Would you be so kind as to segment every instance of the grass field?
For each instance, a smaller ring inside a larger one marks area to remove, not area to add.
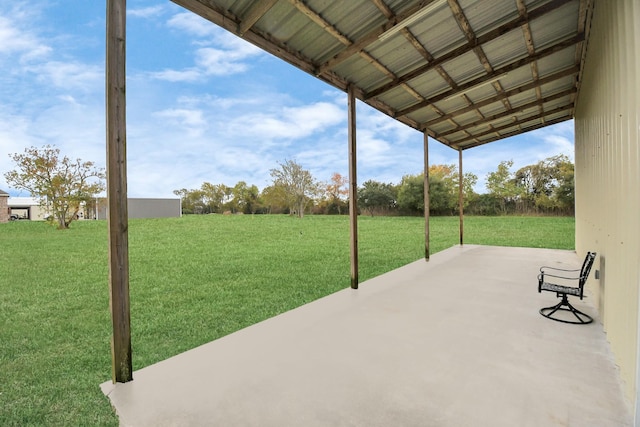
[[[131,220],[129,232],[132,340],[134,369],[141,368],[349,286],[349,224],[347,216],[308,216],[301,220],[285,216],[228,216],[211,215],[155,220]],[[108,296],[107,233],[105,221],[73,222],[71,230],[59,231],[41,222],[14,222],[0,225],[0,368],[0,426],[118,425],[117,419],[98,385],[111,378],[110,339],[111,331]],[[396,217],[359,218],[360,277],[362,281],[424,257],[424,222],[422,218]],[[574,249],[574,218],[524,217],[466,217],[465,222],[465,243],[476,244]],[[431,249],[433,254],[458,243],[458,218],[438,217],[431,219]]]

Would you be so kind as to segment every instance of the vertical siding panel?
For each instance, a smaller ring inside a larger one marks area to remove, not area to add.
[[[640,105],[638,100],[640,89],[636,70],[640,69],[640,32],[634,23],[639,22],[640,4],[635,0],[600,1],[596,2],[581,90],[576,111],[576,247],[580,255],[591,249],[600,253],[600,263],[594,267],[602,271],[601,280],[591,279],[588,287],[598,308],[624,382],[627,396],[635,402],[639,362],[638,351],[639,330],[638,307],[640,279],[640,156],[639,147]]]
[[[629,289],[635,291],[635,295],[630,293],[629,298],[635,302],[633,309],[629,314],[627,325],[629,335],[635,335],[635,401],[638,405],[638,385],[640,358],[639,350],[640,340],[640,325],[638,315],[640,299],[640,160],[639,152],[640,136],[640,102],[637,97],[640,92],[640,81],[637,76],[640,55],[640,33],[636,25],[640,20],[640,5],[636,2],[625,3],[623,13],[624,27],[636,43],[623,41],[625,65],[625,71],[627,75],[637,77],[625,79],[628,85],[624,90],[628,94],[636,94],[636,97],[626,96],[621,97],[624,104],[624,113],[621,125],[628,141],[627,148],[625,152],[625,190],[627,194],[627,207],[624,211],[624,223],[629,224],[629,228],[624,230],[625,241],[623,251],[629,254],[636,254],[635,258],[630,258],[626,265],[625,278]],[[637,416],[636,421],[640,421]]]
[[[607,69],[605,75],[610,83],[610,91],[607,97],[610,101],[610,107],[607,113],[607,125],[609,133],[608,147],[610,147],[610,152],[605,164],[609,172],[609,182],[612,188],[608,191],[607,216],[608,220],[606,253],[613,262],[618,259],[618,255],[615,241],[618,237],[617,230],[619,219],[617,214],[618,208],[616,202],[620,196],[620,181],[621,181],[619,160],[620,140],[615,123],[619,112],[618,108],[620,69],[620,59],[617,14],[613,9],[618,5],[611,5],[607,18],[612,30],[609,34],[609,39]],[[625,314],[624,307],[620,307],[619,301],[624,297],[624,291],[620,289],[620,269],[609,271],[610,276],[605,284],[611,289],[609,298],[605,300],[609,314],[608,322],[611,330],[611,340],[618,343],[623,333]],[[620,348],[618,352],[620,359],[624,360],[626,353],[624,348]],[[618,312],[612,311],[619,307]]]
[[[634,160],[631,165],[632,170],[631,177],[631,196],[634,203],[629,209],[630,223],[635,224],[635,245],[630,252],[636,254],[636,259],[630,261],[640,267],[640,221],[637,219],[640,212],[640,100],[636,98],[629,97],[629,110],[632,117],[629,124],[632,148],[630,158]],[[630,64],[630,73],[637,73],[640,68],[640,28],[640,4],[636,2],[631,5],[631,11],[627,15],[629,28],[633,28],[635,44],[630,43],[629,49],[636,62]],[[635,425],[640,425],[640,355],[636,353],[636,370],[635,395],[632,399],[636,411]],[[640,320],[638,310],[635,311],[637,329],[636,334],[636,351],[640,353]],[[631,280],[635,280],[636,286],[640,293],[640,268],[636,266],[636,271],[630,271]],[[634,86],[630,87],[631,93],[640,94],[640,80],[637,76],[633,81]],[[640,309],[640,294],[636,303]],[[634,230],[629,234],[634,237]]]
[[[622,257],[629,247],[630,242],[629,235],[625,232],[628,228],[628,216],[631,191],[629,179],[630,179],[629,154],[631,147],[627,123],[630,112],[627,107],[628,96],[625,96],[632,82],[627,76],[630,76],[628,64],[633,57],[628,57],[629,43],[625,43],[624,38],[626,33],[632,34],[632,27],[627,26],[626,15],[631,7],[623,2],[619,4],[618,23],[618,47],[620,51],[619,74],[620,96],[616,98],[619,106],[619,113],[615,117],[620,139],[623,143],[620,148],[620,169],[621,173],[620,192],[620,198],[625,201],[626,209],[620,209],[619,214],[620,219],[617,223],[619,237],[616,242],[618,256]],[[621,326],[623,330],[623,337],[636,335],[637,322],[634,313],[634,307],[637,312],[637,305],[631,304],[624,304],[625,311],[624,322]],[[630,264],[624,263],[621,275],[624,299],[628,301],[637,300],[636,289],[625,284],[629,283],[631,268]],[[626,352],[631,364],[635,361],[636,349],[629,348]]]

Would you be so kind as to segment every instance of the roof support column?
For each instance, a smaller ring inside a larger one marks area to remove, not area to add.
[[[351,289],[358,289],[358,243],[357,220],[358,213],[357,198],[357,181],[356,158],[356,100],[353,85],[349,85],[347,90],[348,96],[348,114],[349,166],[349,204],[350,226],[350,243]]]
[[[464,202],[464,198],[463,171],[463,162],[462,149],[459,149],[459,229],[460,245],[464,245],[464,210],[463,206]]]
[[[429,175],[429,165],[428,142],[428,135],[425,130],[424,134],[424,206],[425,228],[425,260],[429,262],[430,256],[430,198]]]
[[[113,327],[112,348],[112,382],[127,382],[132,380],[132,369],[130,323],[128,236],[127,187],[126,164],[126,94],[125,90],[126,76],[125,58],[126,44],[126,0],[107,0],[106,55],[106,132],[108,220],[109,246],[109,272],[110,306]]]

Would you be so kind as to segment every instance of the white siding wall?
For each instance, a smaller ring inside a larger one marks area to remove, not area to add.
[[[601,280],[591,279],[588,286],[601,315],[606,332],[620,370],[626,393],[631,402],[636,402],[638,353],[638,304],[640,281],[640,157],[639,146],[640,100],[640,0],[596,0],[584,75],[576,112],[576,249],[581,256],[590,250],[599,252],[598,263],[593,267],[601,271]]]
[[[181,208],[181,199],[164,199],[142,198],[128,198],[128,219],[143,218],[157,218],[182,217]],[[107,203],[105,198],[96,199],[97,205],[96,215],[98,219],[107,219]]]

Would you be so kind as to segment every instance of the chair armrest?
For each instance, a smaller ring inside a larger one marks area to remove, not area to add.
[[[547,266],[543,266],[539,269],[541,273],[545,273],[544,269],[556,271],[571,272],[578,272],[581,270],[579,269],[563,269],[552,267]]]
[[[539,281],[541,279],[540,276],[542,276],[542,280],[546,276],[564,279],[574,280],[578,280],[579,278],[580,269],[563,269],[545,266],[543,266],[540,269]],[[568,273],[577,273],[576,277],[572,277],[573,275]]]
[[[539,277],[539,282],[544,280],[544,276],[558,278],[568,280],[578,280],[581,278],[579,277],[571,277],[558,275],[545,273],[541,273],[538,277]]]

